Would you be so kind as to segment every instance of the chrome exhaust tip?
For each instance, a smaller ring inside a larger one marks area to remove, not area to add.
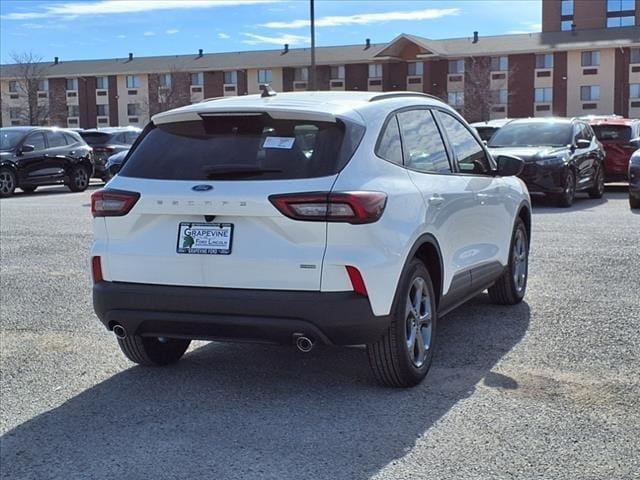
[[[296,346],[298,350],[304,353],[307,353],[311,351],[314,345],[314,344],[313,340],[305,336],[300,336],[296,338]]]
[[[126,338],[127,334],[127,333],[125,329],[122,325],[117,324],[113,326],[112,330],[114,334],[118,339],[122,339]]]

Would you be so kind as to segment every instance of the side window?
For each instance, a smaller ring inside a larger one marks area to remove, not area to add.
[[[384,131],[381,136],[375,153],[380,157],[395,164],[402,165],[402,150],[399,130],[397,118],[394,115],[387,124]]]
[[[28,144],[34,146],[34,150],[37,151],[43,150],[46,148],[44,134],[41,132],[34,132],[36,133],[29,134],[23,144]]]
[[[46,131],[46,135],[49,148],[53,148],[58,147],[65,146],[68,145],[62,132],[56,131]]]
[[[68,145],[72,145],[78,142],[78,140],[68,133],[64,133],[64,136]]]
[[[428,173],[451,173],[451,170],[445,146],[432,114],[429,110],[421,109],[402,112],[397,115],[402,135],[405,166],[418,171]]]
[[[461,173],[476,174],[487,174],[491,172],[491,164],[483,148],[469,130],[457,119],[449,114],[439,111],[438,114],[448,138],[455,153],[457,160],[459,169]]]

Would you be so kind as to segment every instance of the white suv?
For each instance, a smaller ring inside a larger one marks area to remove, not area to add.
[[[366,345],[371,368],[381,384],[404,387],[418,384],[431,366],[437,319],[487,288],[493,301],[506,305],[521,302],[526,290],[531,210],[527,189],[517,177],[523,162],[513,157],[492,158],[477,135],[455,111],[434,97],[420,93],[329,92],[276,94],[267,91],[261,95],[216,99],[156,115],[135,143],[119,174],[91,199],[95,238],[92,251],[94,309],[103,323],[114,332],[126,357],[142,365],[165,365],[179,360],[192,339],[266,342],[293,345],[306,352],[317,342],[338,345]]]

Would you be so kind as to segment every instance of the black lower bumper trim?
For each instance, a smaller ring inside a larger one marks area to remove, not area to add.
[[[350,345],[370,343],[376,340],[384,333],[390,322],[390,316],[374,316],[368,299],[351,292],[322,292],[234,289],[170,286],[115,282],[101,282],[93,286],[93,299],[95,312],[106,327],[111,330],[115,323],[122,325],[129,334],[212,340],[248,341],[287,344],[291,343],[293,334],[300,333],[327,344]]]

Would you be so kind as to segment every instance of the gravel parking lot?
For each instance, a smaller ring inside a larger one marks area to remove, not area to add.
[[[21,194],[1,201],[1,311],[2,323],[1,474],[6,479],[115,479],[119,478],[312,479],[486,479],[493,478],[552,479],[638,479],[640,424],[640,297],[640,215],[630,212],[624,190],[608,191],[603,200],[580,199],[569,211],[537,204],[534,213],[529,289],[525,302],[516,307],[493,307],[484,294],[439,322],[438,349],[432,370],[423,385],[406,391],[378,388],[369,372],[365,352],[359,349],[318,348],[306,356],[286,347],[196,343],[179,364],[163,369],[135,367],[123,358],[112,335],[106,332],[92,312],[88,257],[91,234],[88,193],[70,194],[62,188],[48,188],[31,195]]]

